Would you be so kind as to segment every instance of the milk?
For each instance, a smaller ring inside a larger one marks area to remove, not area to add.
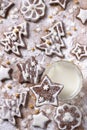
[[[80,70],[74,63],[65,61],[58,61],[60,62],[56,62],[46,69],[45,74],[47,74],[52,81],[56,83],[59,83],[64,85],[64,89],[62,91],[59,96],[61,100],[62,98],[63,100],[67,99],[71,99],[75,97],[80,91],[82,87],[82,74]]]

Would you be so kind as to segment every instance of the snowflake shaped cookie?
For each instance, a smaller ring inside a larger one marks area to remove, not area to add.
[[[45,9],[46,7],[44,2],[42,1],[44,0],[22,0],[22,5],[21,12],[26,20],[31,20],[29,21],[35,22],[45,15]]]
[[[4,50],[8,53],[13,53],[18,56],[22,55],[21,54],[19,50],[19,48],[25,48],[25,45],[23,39],[24,36],[27,37],[27,23],[24,23],[17,26],[14,26],[12,29],[12,31],[4,33],[4,37],[6,37],[0,40],[0,44],[4,46]]]
[[[52,4],[58,4],[63,8],[65,9],[67,2],[67,0],[49,0],[51,1],[48,3]]]
[[[29,82],[27,83],[37,84],[39,82],[40,78],[42,75],[44,71],[44,69],[38,62],[35,58],[36,57],[32,57],[29,59],[24,63],[22,63],[18,64],[18,67],[21,73],[20,76],[19,81],[20,83],[24,83]]]
[[[11,78],[11,74],[10,76],[12,69],[10,68],[8,68],[1,65],[0,68],[0,81],[5,81],[3,80],[10,79]]]
[[[25,105],[28,92],[23,92],[25,93],[20,93],[18,98],[14,97],[16,98],[10,99],[2,99],[0,103],[0,118],[4,120],[8,120],[11,124],[15,125],[16,121],[15,123],[15,115],[17,117],[21,117],[20,107],[21,105],[24,106]]]
[[[46,105],[49,104],[57,106],[58,104],[58,96],[62,89],[63,89],[63,85],[54,83],[47,77],[49,76],[45,76],[40,84],[35,86],[31,88],[32,92],[35,94],[36,98],[36,106]]]
[[[55,121],[56,121],[60,130],[73,130],[79,126],[80,126],[81,122],[81,119],[82,115],[80,111],[76,106],[67,104],[63,104],[65,105],[60,106],[57,108],[57,112],[55,117]]]
[[[32,126],[37,127],[44,129],[45,129],[47,125],[50,121],[50,119],[46,116],[44,112],[41,112],[37,115],[33,115],[33,122]],[[40,120],[40,121],[39,122],[39,120]]]
[[[77,18],[79,18],[84,25],[87,21],[87,10],[81,9],[80,10],[80,11],[78,15],[77,14]]]
[[[5,16],[6,18],[6,15],[9,9],[13,4],[14,6],[14,3],[8,0],[0,0],[0,16],[4,18]]]
[[[53,27],[49,29],[49,31],[48,35],[45,36],[41,38],[43,42],[43,43],[36,45],[37,48],[46,52],[44,53],[49,56],[54,55],[55,55],[61,58],[64,58],[64,56],[62,52],[62,49],[65,48],[66,48],[66,47],[62,39],[62,37],[66,36],[65,35],[63,27],[63,23],[61,22],[57,22],[59,23],[56,23]]]
[[[71,50],[71,54],[72,54],[78,59],[76,60],[81,60],[83,58],[87,57],[87,46],[86,45],[82,45],[78,43],[76,43],[75,47]]]

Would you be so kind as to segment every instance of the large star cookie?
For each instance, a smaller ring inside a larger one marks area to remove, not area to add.
[[[29,59],[24,63],[20,63],[19,62],[18,67],[21,73],[20,76],[19,82],[22,83],[28,82],[29,83],[35,84],[39,82],[43,73],[44,69],[38,62],[35,58],[36,57],[32,57]]]
[[[35,22],[45,15],[45,9],[46,7],[44,2],[42,1],[44,0],[23,0],[22,3],[21,12],[26,20],[31,20],[29,21]]]
[[[27,23],[26,22],[17,26],[14,26],[10,32],[8,32],[4,33],[5,38],[4,38],[0,40],[0,44],[4,46],[4,50],[8,53],[13,53],[18,56],[22,55],[21,54],[19,50],[19,48],[25,48],[25,45],[23,39],[24,35],[26,38],[28,33],[27,30]]]
[[[59,23],[56,23],[53,27],[49,29],[49,31],[48,35],[45,36],[41,38],[43,42],[43,43],[36,45],[37,48],[41,50],[44,50],[46,55],[50,56],[54,54],[55,55],[59,57],[64,58],[64,56],[62,52],[62,49],[66,47],[62,39],[63,35],[64,37],[65,35],[63,27],[63,23],[61,22],[57,22]]]
[[[80,11],[78,15],[77,14],[77,18],[79,18],[84,25],[87,21],[87,10],[81,9],[80,10]]]
[[[10,68],[8,68],[1,65],[0,68],[0,81],[5,81],[3,80],[10,79],[11,78],[11,74],[10,76],[12,69]]]
[[[47,125],[50,121],[48,117],[46,116],[44,112],[41,112],[37,115],[33,115],[33,122],[32,126],[37,127],[44,129],[45,129]],[[39,122],[39,120],[40,120],[40,121]]]
[[[0,0],[0,16],[4,18],[5,16],[6,18],[6,15],[9,9],[13,4],[14,6],[14,3],[8,0]]]
[[[83,58],[87,57],[87,46],[86,45],[82,45],[78,43],[76,43],[75,47],[71,50],[71,54],[72,54],[78,59],[76,60],[81,60]]]
[[[80,111],[76,106],[67,104],[63,104],[65,105],[60,106],[57,108],[57,112],[55,117],[55,121],[56,121],[60,130],[73,130],[79,126],[80,126],[81,122],[82,115]]]
[[[49,0],[51,1],[48,3],[52,4],[58,4],[63,8],[65,9],[67,2],[67,0]]]
[[[63,89],[63,85],[54,83],[50,80],[48,76],[45,76],[40,84],[35,86],[31,88],[32,92],[35,94],[36,98],[36,106],[46,105],[49,104],[57,106],[58,104],[58,96],[62,89]]]

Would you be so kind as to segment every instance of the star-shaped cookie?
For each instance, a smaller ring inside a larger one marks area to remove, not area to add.
[[[10,68],[8,68],[1,65],[0,68],[0,81],[5,81],[3,80],[10,79],[11,78],[11,74],[10,76],[12,69]]]
[[[31,87],[32,92],[35,94],[36,98],[36,106],[47,105],[48,104],[49,105],[50,104],[56,106],[58,105],[58,96],[62,89],[63,89],[63,85],[55,83],[54,83],[50,80],[48,76],[45,76],[40,84],[33,87]]]
[[[58,4],[63,8],[65,9],[67,2],[67,0],[49,0],[51,1],[48,3],[52,4]]]
[[[43,42],[44,43],[38,44],[36,46],[37,48],[46,52],[44,53],[48,56],[56,55],[57,56],[61,58],[64,58],[64,54],[62,53],[62,49],[65,48],[66,48],[66,47],[62,39],[63,36],[64,38],[65,34],[63,26],[63,24],[60,20],[60,22],[57,22],[53,27],[49,29],[49,33],[45,36],[41,38]]]
[[[22,55],[21,54],[19,48],[25,48],[25,43],[24,45],[23,37],[27,37],[28,34],[27,29],[27,25],[29,25],[25,22],[26,23],[23,23],[19,25],[12,27],[12,30],[9,32],[5,32],[4,35],[5,38],[4,38],[0,40],[0,44],[4,46],[4,50],[8,53],[13,53],[18,56]]]
[[[37,127],[44,129],[45,129],[47,125],[50,121],[48,117],[43,113],[45,112],[41,112],[37,115],[33,115],[33,122],[32,126]]]
[[[87,46],[86,45],[82,45],[78,43],[76,43],[75,47],[71,50],[71,54],[72,54],[78,59],[76,60],[81,60],[83,58],[87,57]]]
[[[5,18],[8,11],[11,6],[15,4],[14,3],[8,0],[0,0],[0,16],[4,18]]]
[[[81,9],[80,10],[80,11],[78,15],[77,14],[77,18],[79,18],[84,25],[87,21],[87,10]]]

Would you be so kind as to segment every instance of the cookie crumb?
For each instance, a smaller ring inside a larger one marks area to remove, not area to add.
[[[39,109],[36,109],[34,113],[35,114],[39,114],[40,113]]]
[[[31,104],[28,106],[32,109],[34,109],[34,105],[32,104]]]
[[[10,61],[7,61],[6,64],[9,65],[11,64]]]
[[[48,40],[45,42],[49,45],[51,45],[51,44],[50,40]]]
[[[12,89],[12,86],[10,85],[6,86],[10,89]]]
[[[74,2],[75,4],[79,4],[79,1],[78,0],[74,0]]]
[[[47,17],[51,19],[54,17],[50,15],[50,16]]]
[[[65,33],[69,36],[72,36],[71,32],[69,32]]]
[[[75,31],[77,31],[77,28],[75,27],[71,28]]]
[[[21,94],[17,93],[15,94],[16,98],[19,98],[21,96],[19,95]]]
[[[18,33],[19,32],[19,28],[18,30],[17,28],[13,30],[13,32]]]
[[[34,46],[31,50],[34,52],[35,50]]]

